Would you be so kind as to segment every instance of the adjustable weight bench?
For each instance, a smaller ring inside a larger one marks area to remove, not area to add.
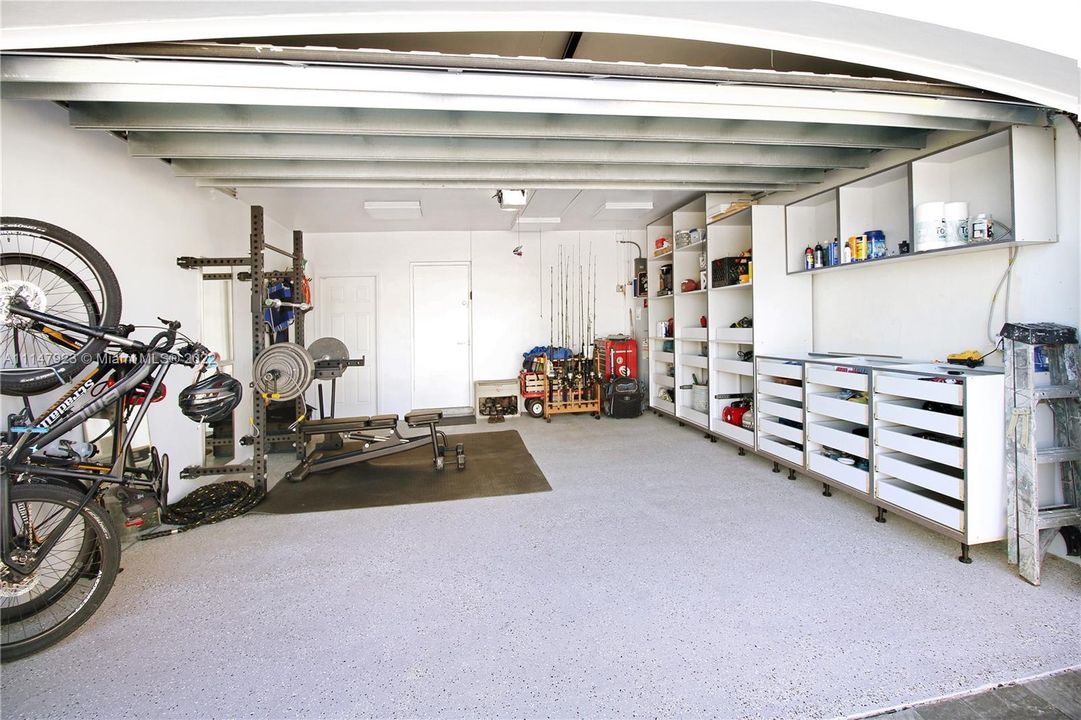
[[[426,428],[426,433],[413,436],[403,436],[398,431],[399,416],[395,414],[328,419],[302,422],[300,428],[306,440],[312,436],[339,434],[350,440],[362,442],[361,448],[332,453],[317,448],[311,452],[292,470],[285,474],[285,480],[300,482],[310,474],[414,450],[422,446],[430,446],[435,470],[444,469],[444,457],[447,447],[446,435],[436,428],[443,424],[462,424],[464,415],[452,408],[412,410],[403,417],[409,428]],[[458,443],[455,448],[455,460],[458,470],[465,470],[464,444]],[[471,407],[469,419],[474,420]]]

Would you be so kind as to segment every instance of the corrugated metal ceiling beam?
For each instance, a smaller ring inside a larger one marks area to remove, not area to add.
[[[676,165],[726,165],[760,167],[832,168],[863,168],[869,164],[870,152],[865,150],[771,145],[676,144],[672,143],[589,141],[557,139],[538,140],[447,138],[277,134],[205,133],[155,133],[131,132],[128,137],[130,154],[141,157],[186,158],[393,161],[456,163],[576,163]]]
[[[72,57],[205,59],[288,64],[414,68],[514,73],[534,73],[615,78],[671,80],[882,92],[897,94],[1018,102],[1014,99],[973,88],[948,83],[798,72],[620,61],[616,62],[571,58],[583,33],[570,32],[562,59],[426,52],[401,52],[373,49],[348,49],[324,47],[298,47],[245,43],[208,43],[190,42],[126,44],[14,52],[13,55]]]
[[[577,115],[390,110],[361,108],[221,105],[149,103],[73,102],[69,105],[71,126],[99,130],[262,133],[317,133],[353,135],[543,139],[555,138],[592,140],[709,143],[734,143],[880,149],[923,149],[927,130],[870,126],[840,126],[794,122]],[[970,129],[987,130],[987,123],[976,123]]]
[[[26,57],[7,57],[0,70],[6,97],[78,101],[82,100],[257,104],[519,112],[552,112],[580,114],[775,120],[939,129],[974,130],[973,123],[999,122],[1037,124],[1046,120],[1037,108],[1003,103],[916,97],[877,93],[658,81],[343,67],[296,67],[247,63],[153,60],[132,61],[95,58]]]
[[[490,191],[494,186],[490,180],[477,180],[462,178],[451,180],[429,180],[421,179],[399,180],[379,180],[345,179],[319,180],[296,178],[198,177],[194,181],[197,186],[223,188],[312,188],[363,189],[367,188],[388,189],[482,189]],[[625,181],[613,182],[534,180],[527,184],[510,181],[506,185],[525,187],[532,190],[551,189],[590,190],[622,190],[707,192],[766,193],[791,191],[798,187],[793,184],[766,184],[744,183],[727,184],[692,182]]]
[[[199,160],[179,159],[172,162],[175,174],[184,177],[225,177],[393,180],[454,180],[462,178],[493,183],[557,181],[606,182],[693,182],[709,184],[785,184],[821,182],[826,171],[806,168],[764,168],[712,166],[605,165],[585,163],[474,163],[376,162],[267,160]]]

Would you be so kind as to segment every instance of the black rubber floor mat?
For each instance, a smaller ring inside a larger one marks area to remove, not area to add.
[[[263,502],[251,512],[274,514],[288,514],[445,501],[551,491],[551,487],[516,431],[501,431],[448,436],[449,451],[444,471],[434,470],[428,445],[404,453],[310,476],[300,483],[278,482]],[[466,468],[460,472],[455,465],[453,449],[458,442],[465,445]]]

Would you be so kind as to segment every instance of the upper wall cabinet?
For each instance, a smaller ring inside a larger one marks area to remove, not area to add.
[[[822,271],[957,252],[976,251],[1057,240],[1053,128],[1014,125],[786,205],[788,273]]]

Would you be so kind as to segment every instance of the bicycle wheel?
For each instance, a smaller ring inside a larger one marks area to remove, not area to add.
[[[43,562],[30,576],[23,578],[16,575],[5,565],[0,566],[0,661],[6,662],[30,655],[56,643],[74,631],[94,613],[110,591],[119,568],[120,556],[119,538],[105,512],[94,502],[84,508],[59,538]],[[16,553],[30,553],[45,542],[68,514],[77,510],[85,496],[69,488],[47,484],[29,483],[11,487],[10,507],[4,510],[13,516]]]
[[[68,334],[73,343],[66,343],[33,323],[10,312],[10,304],[20,297],[32,309],[86,325],[117,325],[121,310],[121,292],[114,273],[102,256],[84,240],[57,226],[28,218],[4,217],[0,219],[0,359],[0,394],[24,396],[46,392],[67,383],[107,345],[106,341]]]

